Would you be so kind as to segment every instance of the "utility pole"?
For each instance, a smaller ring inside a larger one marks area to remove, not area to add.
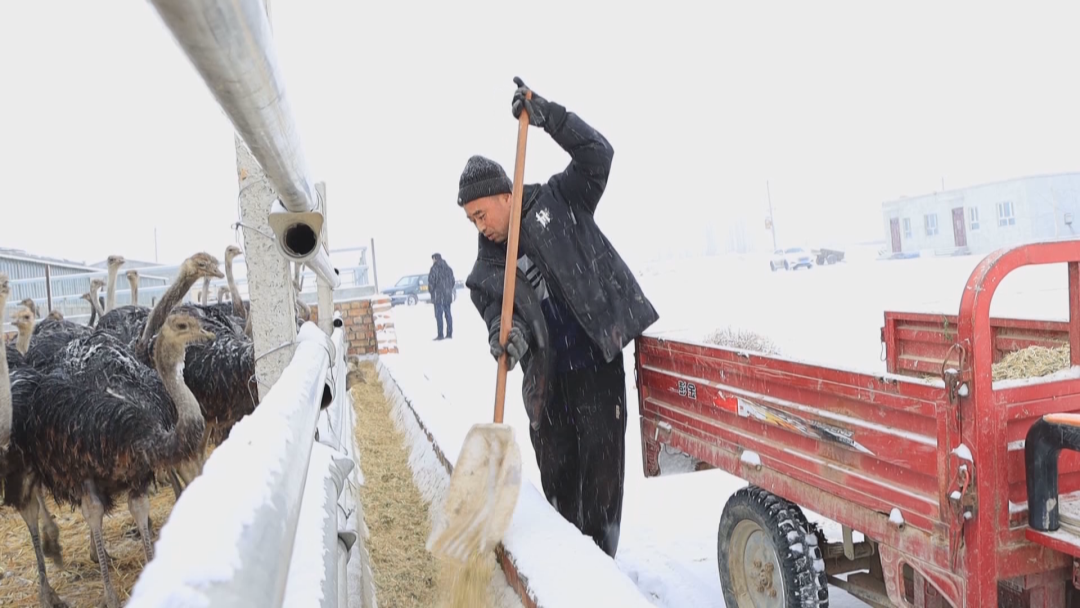
[[[268,214],[276,196],[265,174],[241,138],[237,134],[234,139],[240,196],[241,217],[244,246],[244,257],[247,268],[248,293],[256,360],[255,366],[260,400],[265,397],[291,359],[293,349],[278,347],[296,341],[296,322],[295,295],[287,261],[278,251],[277,244],[268,223]],[[270,19],[270,1],[265,0],[267,15]]]
[[[773,209],[771,201],[771,192],[768,179],[766,183],[767,187],[767,193],[769,209],[769,215],[770,231],[772,235],[773,249],[774,253],[777,249],[777,242],[775,228],[775,222],[773,213]]]

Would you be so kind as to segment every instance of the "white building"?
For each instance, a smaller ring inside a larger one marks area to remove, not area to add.
[[[885,237],[893,253],[911,253],[930,250],[938,254],[963,253],[987,253],[1000,248],[1027,242],[1080,237],[1077,225],[1080,221],[1080,172],[1025,177],[886,202],[882,206]]]

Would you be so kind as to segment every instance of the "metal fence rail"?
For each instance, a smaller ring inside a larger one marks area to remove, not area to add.
[[[329,337],[310,322],[299,333],[291,363],[254,413],[241,420],[206,462],[203,473],[184,491],[161,530],[154,560],[145,567],[126,606],[130,608],[177,606],[276,608],[281,606],[326,607],[346,606],[347,586],[346,566],[357,532],[347,529],[349,495],[342,489],[355,480],[351,404],[345,387],[344,334],[337,314],[333,335]]]
[[[323,206],[310,175],[298,132],[291,111],[271,36],[271,30],[263,0],[234,0],[226,4],[213,0],[151,0],[159,15],[218,102],[274,187],[280,206],[280,213],[272,207],[269,224],[274,230],[281,253],[290,260],[304,263],[332,288],[338,287],[338,277],[321,242]]]

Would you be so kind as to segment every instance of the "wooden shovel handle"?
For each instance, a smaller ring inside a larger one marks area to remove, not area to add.
[[[523,194],[524,168],[529,119],[527,110],[523,107],[519,116],[519,125],[511,205],[501,317],[499,342],[505,349],[498,363],[494,418],[494,423],[501,424],[503,420],[508,369],[508,355],[505,351],[513,321],[513,313],[522,202]],[[526,99],[532,99],[531,91],[526,91]]]

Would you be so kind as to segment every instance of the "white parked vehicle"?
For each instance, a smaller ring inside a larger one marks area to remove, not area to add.
[[[777,250],[770,261],[770,267],[773,272],[781,268],[788,270],[795,270],[800,267],[813,268],[814,262],[813,254],[807,249],[800,247],[795,247],[782,250]]]

